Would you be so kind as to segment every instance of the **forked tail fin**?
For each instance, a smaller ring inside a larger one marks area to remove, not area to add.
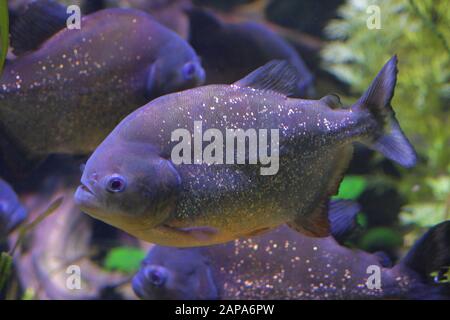
[[[416,163],[417,156],[412,146],[402,131],[391,106],[391,101],[393,96],[397,78],[397,57],[393,56],[383,67],[367,90],[354,106],[355,109],[362,111],[368,111],[375,119],[379,126],[379,130],[376,131],[375,135],[371,141],[364,141],[371,148],[378,151],[388,158],[407,168],[413,167]]]

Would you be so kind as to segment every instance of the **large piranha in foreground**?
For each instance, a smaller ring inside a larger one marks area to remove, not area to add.
[[[396,265],[390,266],[382,254],[372,254],[359,250],[353,250],[339,245],[332,237],[322,238],[313,238],[304,236],[284,226],[260,236],[208,247],[192,248],[180,248],[157,246],[150,249],[132,283],[136,294],[143,299],[381,299],[450,299],[450,279],[446,273],[450,264],[450,220],[431,228]]]
[[[365,144],[405,167],[412,167],[416,161],[416,154],[400,128],[390,104],[396,83],[397,57],[392,57],[383,68],[363,96],[349,108],[341,108],[338,96],[330,95],[318,100],[288,99],[296,84],[295,73],[285,62],[271,62],[232,85],[211,85],[163,96],[138,109],[122,121],[94,152],[87,162],[79,187],[75,195],[76,201],[83,211],[144,240],[157,244],[183,247],[215,244],[258,234],[285,223],[306,235],[324,237],[330,234],[328,207],[330,197],[335,194],[352,154],[352,143],[357,141]],[[259,132],[259,142],[253,140],[252,129]],[[249,150],[238,151],[244,143],[249,140]],[[194,155],[200,149],[204,158]],[[205,132],[202,145],[201,129]],[[222,146],[227,135],[227,147]],[[254,157],[256,150],[260,161]]]

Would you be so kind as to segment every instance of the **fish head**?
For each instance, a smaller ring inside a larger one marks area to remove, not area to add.
[[[155,246],[150,251],[137,274],[134,277],[132,281],[132,287],[137,296],[143,299],[174,299],[183,300],[206,299],[218,299],[218,292],[210,270],[209,264],[207,260],[200,252],[199,248],[175,248],[171,247]]]
[[[0,179],[0,238],[4,237],[23,221],[27,216],[27,210],[21,204],[16,194],[10,186],[4,181]]]
[[[176,92],[196,87],[202,85],[205,81],[205,72],[202,66],[201,61],[192,48],[185,49],[187,48],[172,48],[162,55],[162,57],[155,62],[151,69],[148,83],[149,87],[147,89],[150,93],[155,92],[160,95]]]
[[[75,201],[82,211],[96,218],[132,234],[137,234],[153,228],[159,225],[169,218],[174,209],[181,184],[181,179],[176,169],[170,160],[162,157],[149,146],[139,143],[121,143],[113,139],[107,139],[95,151],[84,166],[80,185],[75,194]]]

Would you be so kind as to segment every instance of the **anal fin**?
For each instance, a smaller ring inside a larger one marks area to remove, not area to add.
[[[301,233],[307,236],[316,237],[326,237],[330,235],[331,229],[330,223],[328,217],[328,205],[320,204],[312,213],[305,216],[298,216],[295,220],[288,222],[288,226]]]
[[[303,215],[299,215],[293,220],[287,223],[292,228],[305,235],[315,237],[325,237],[330,235],[332,231],[331,223],[329,217],[329,210],[330,198],[338,192],[339,187],[351,158],[353,151],[353,145],[346,145],[336,152],[336,156],[334,157],[335,163],[333,167],[331,168],[330,177],[327,187],[322,197],[317,201],[317,205],[310,214]]]

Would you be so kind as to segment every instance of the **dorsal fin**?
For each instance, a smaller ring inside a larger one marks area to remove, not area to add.
[[[42,0],[40,1],[34,1],[20,9],[11,26],[10,37],[11,46],[14,54],[19,55],[29,51],[35,50],[45,41],[53,35],[65,27],[68,16],[66,11],[66,7],[52,0]]]
[[[298,80],[296,71],[287,61],[273,60],[249,74],[244,78],[234,83],[234,85],[241,87],[250,87],[256,89],[268,91],[273,91],[288,96],[294,94],[297,87]]]
[[[326,104],[331,108],[333,109],[337,109],[342,108],[342,104],[338,95],[334,94],[328,94],[320,99],[320,101],[324,102]]]

